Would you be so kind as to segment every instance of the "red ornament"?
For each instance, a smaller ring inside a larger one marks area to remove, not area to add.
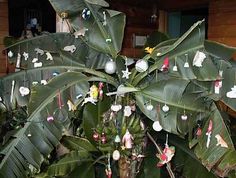
[[[101,140],[102,144],[105,144],[106,142],[106,136],[104,132],[103,132],[101,136]]]
[[[96,143],[99,139],[99,134],[95,131],[94,130],[93,137],[94,141],[96,141]]]
[[[201,136],[202,134],[202,129],[199,127],[198,126],[196,133],[197,136]]]
[[[107,169],[105,171],[106,173],[106,177],[108,178],[112,178],[112,173],[111,169]]]
[[[163,71],[167,71],[169,68],[169,59],[170,58],[166,57],[163,62],[163,64],[160,70]]]
[[[104,83],[103,82],[99,82],[98,87],[99,85],[98,89],[99,93],[99,99],[102,100],[103,98],[103,91]]]

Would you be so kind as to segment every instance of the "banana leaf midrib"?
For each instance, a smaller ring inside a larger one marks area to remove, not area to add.
[[[93,9],[90,4],[85,1],[84,2],[88,7],[93,15],[95,21],[96,21],[99,28],[104,39],[108,39],[107,38],[109,35],[108,34],[103,27],[99,20],[95,14],[95,11],[94,13]],[[113,59],[115,59],[117,55],[116,51],[110,44],[108,45],[111,56],[112,54]]]
[[[165,101],[162,99],[156,97],[152,97],[154,96],[148,94],[144,92],[141,92],[143,96],[149,98],[158,102],[166,104],[170,106],[174,106],[174,107],[183,109],[192,111],[197,112],[205,112],[205,109],[201,108],[199,108],[197,109],[188,105],[185,105],[181,106],[183,105],[178,105],[178,103],[174,103],[167,100]]]
[[[159,69],[163,63],[163,61],[162,60],[158,60],[158,61],[153,64],[153,65],[149,67],[148,71],[141,73],[140,73],[134,78],[133,82],[132,82],[135,87],[143,78],[144,78],[150,73],[154,71],[155,70]],[[186,54],[186,53],[190,51],[194,51],[198,49],[200,49],[204,46],[203,45],[199,45],[192,48],[189,48],[186,50],[181,51],[180,53],[176,53],[168,56],[170,60],[171,59],[175,59],[175,57]]]
[[[106,80],[106,82],[111,84],[112,85],[116,87],[118,87],[118,81],[117,81],[112,77],[111,76],[106,74],[102,72],[97,71],[93,69],[85,68],[87,67],[73,66],[45,66],[47,67],[40,68],[36,68],[27,70],[29,73],[34,71],[38,71],[42,70],[58,68],[56,69],[72,69],[80,71],[100,77]],[[6,80],[10,78],[14,78],[15,76],[24,75],[25,73],[25,71],[22,71],[14,73],[8,75],[4,77],[2,77],[3,80],[2,81]],[[1,80],[1,77],[0,79]]]

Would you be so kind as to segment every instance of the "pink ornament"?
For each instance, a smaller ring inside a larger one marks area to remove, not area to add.
[[[49,122],[55,121],[54,120],[53,116],[48,116],[47,119],[48,123]]]
[[[169,147],[166,143],[166,145],[162,153],[163,154],[158,154],[156,155],[160,160],[158,164],[157,163],[157,167],[160,167],[169,162],[170,162],[173,157],[175,153],[175,147],[173,146]]]
[[[106,174],[106,177],[108,178],[112,178],[112,170],[109,168],[105,170]]]
[[[203,135],[202,134],[202,130],[199,126],[196,132],[196,135],[199,136]]]
[[[163,71],[168,71],[169,67],[169,59],[170,58],[166,57],[163,62],[163,64],[160,70]]]
[[[99,134],[95,131],[94,130],[93,137],[94,141],[96,141],[96,143],[99,139]]]
[[[99,85],[98,89],[99,93],[99,99],[102,100],[103,98],[103,91],[104,83],[103,82],[99,82],[98,87]]]
[[[106,136],[104,132],[103,132],[101,136],[101,140],[102,144],[105,144],[106,142]]]
[[[206,146],[208,148],[210,144],[211,134],[212,134],[213,124],[212,120],[210,120],[209,123],[206,135],[207,135],[207,139]]]
[[[125,134],[122,139],[122,142],[125,148],[127,149],[131,149],[133,144],[133,140],[134,138],[133,137],[128,130],[129,129],[127,129]]]

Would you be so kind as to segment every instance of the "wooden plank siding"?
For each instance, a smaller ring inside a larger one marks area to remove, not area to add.
[[[8,16],[8,1],[6,0],[0,0],[0,9],[1,7],[0,14],[0,76],[5,75],[7,69],[6,68],[6,57],[3,53],[4,45],[3,46],[3,41],[4,37],[9,35],[9,31]]]
[[[234,46],[236,47],[236,0],[211,0],[209,5],[209,9],[208,30],[208,38],[211,40],[223,43],[227,45]]]

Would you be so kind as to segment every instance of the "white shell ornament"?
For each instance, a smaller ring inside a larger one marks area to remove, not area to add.
[[[76,49],[75,45],[69,45],[71,46],[66,46],[62,49],[65,51],[69,52],[74,53]]]
[[[188,119],[188,117],[185,113],[184,115],[181,115],[181,119],[184,121]]]
[[[227,92],[226,95],[228,98],[236,98],[236,85],[233,85],[235,86],[231,88],[231,91]]]
[[[168,112],[169,110],[169,106],[168,106],[165,104],[162,108],[163,112]]]
[[[178,67],[176,65],[172,67],[174,68],[172,70],[176,72],[178,71]]]
[[[112,105],[111,108],[112,111],[117,112],[123,107],[120,105]]]
[[[8,57],[11,57],[9,58],[13,57],[13,52],[11,51],[8,52]]]
[[[144,60],[141,59],[137,61],[135,65],[135,69],[139,72],[145,72],[148,68],[148,62]]]
[[[115,143],[120,143],[121,141],[121,139],[119,135],[116,135],[115,139],[114,140]]]
[[[20,86],[19,91],[21,95],[21,96],[25,96],[29,94],[30,92],[29,88],[25,87],[21,87]]]
[[[189,68],[189,63],[187,62],[184,63],[184,68]]]
[[[112,60],[108,61],[105,65],[105,72],[109,74],[112,74],[116,72],[116,63]]]
[[[152,104],[148,104],[146,107],[147,110],[149,111],[153,110],[153,105]]]
[[[155,121],[152,126],[154,130],[158,132],[162,130],[162,126],[160,125],[159,121]]]
[[[125,116],[129,117],[132,113],[131,108],[130,106],[125,106],[124,111],[124,116]]]
[[[118,160],[120,159],[120,152],[118,150],[114,150],[113,154],[112,155],[113,160],[117,161]]]
[[[194,57],[193,62],[193,66],[200,67],[202,67],[202,64],[205,58],[206,58],[206,54],[202,52],[198,51],[197,51]]]

